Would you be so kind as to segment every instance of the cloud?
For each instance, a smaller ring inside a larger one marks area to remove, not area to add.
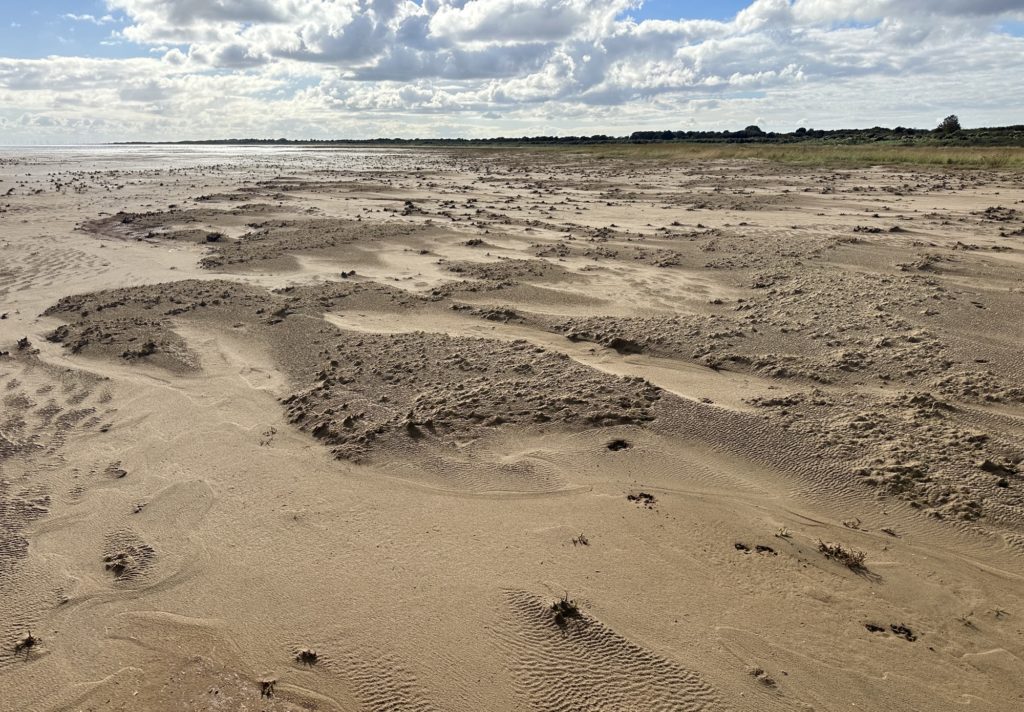
[[[957,111],[967,123],[1018,123],[1024,99],[1024,39],[1000,29],[1004,22],[1024,19],[1023,0],[754,0],[730,20],[631,20],[641,0],[138,0],[106,0],[110,18],[123,24],[114,37],[148,57],[104,60],[58,57],[35,60],[0,60],[0,118],[15,126],[27,110],[54,120],[44,135],[75,125],[75,116],[116,136],[171,138],[232,135],[365,136],[381,131],[393,135],[440,133],[604,133],[648,127],[742,126],[762,118],[769,128],[790,129],[802,120],[819,128],[887,123],[930,125],[935,115]]]
[[[930,0],[924,3],[917,0],[795,0],[793,4],[793,15],[805,21],[840,21],[845,20],[876,21],[888,18],[909,18],[938,17],[967,19],[1006,16],[1021,16],[1024,11],[1024,4],[1019,0]]]
[[[115,18],[109,14],[99,17],[89,14],[77,14],[70,13],[62,15],[63,18],[78,22],[85,22],[97,25],[103,25],[115,22]]]
[[[641,4],[635,0],[498,0],[469,0],[463,3],[442,3],[431,16],[429,26],[431,35],[461,40],[501,42],[564,39],[597,28],[607,27],[621,13]]]

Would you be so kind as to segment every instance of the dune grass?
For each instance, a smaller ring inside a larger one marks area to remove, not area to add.
[[[806,166],[859,167],[877,165],[908,165],[974,169],[1024,169],[1024,147],[982,147],[930,145],[857,144],[853,145],[804,143],[796,144],[714,144],[668,143],[633,144],[624,143],[575,146],[536,147],[529,149],[549,153],[563,152],[591,157],[595,159],[652,160],[674,162],[738,159],[764,160]]]

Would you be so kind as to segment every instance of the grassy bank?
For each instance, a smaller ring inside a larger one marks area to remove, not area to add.
[[[976,147],[909,145],[851,145],[806,143],[781,145],[664,143],[634,144],[623,143],[564,147],[547,147],[532,149],[544,152],[564,152],[604,159],[679,161],[727,159],[756,159],[811,166],[861,167],[875,165],[909,165],[977,169],[1024,169],[1024,147]]]

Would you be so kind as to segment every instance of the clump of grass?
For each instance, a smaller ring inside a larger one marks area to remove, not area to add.
[[[29,631],[28,633],[17,641],[14,647],[14,652],[17,653],[25,652],[27,654],[42,642],[41,639],[35,636]]]
[[[583,615],[575,601],[569,598],[567,593],[560,599],[551,604],[551,609],[556,625],[563,628],[568,625],[570,620],[578,620],[582,619]]]
[[[826,558],[840,562],[848,568],[854,571],[862,571],[866,569],[866,553],[862,551],[851,549],[836,543],[826,543],[819,540],[818,549]]]
[[[974,611],[960,615],[957,619],[964,626],[973,630],[977,630],[977,626],[973,619]]]
[[[298,651],[295,657],[296,661],[300,663],[311,667],[317,663],[319,659],[318,653],[315,651],[309,648]]]

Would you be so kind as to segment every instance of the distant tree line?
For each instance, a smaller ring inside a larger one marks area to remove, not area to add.
[[[944,119],[936,129],[909,128],[900,126],[893,128],[844,129],[826,130],[801,127],[789,133],[767,132],[753,125],[738,131],[676,131],[672,130],[650,131],[636,131],[626,136],[613,136],[602,134],[587,136],[538,136],[475,138],[432,138],[321,139],[266,139],[248,138],[169,142],[181,144],[240,145],[279,145],[446,146],[557,145],[571,145],[641,143],[732,143],[787,144],[806,142],[833,144],[861,144],[882,142],[916,144],[986,146],[1024,146],[1024,125],[985,128],[963,129],[957,116],[952,115]]]
[[[825,130],[801,127],[790,133],[765,132],[756,126],[750,126],[740,131],[640,131],[631,133],[628,140],[635,143],[664,142],[713,143],[796,143],[810,141],[821,143],[858,144],[881,142],[914,143],[938,143],[956,145],[993,145],[1024,146],[1024,125],[969,129],[962,129],[958,116],[950,115],[943,120],[936,129],[923,129],[898,126],[894,128],[876,127],[864,129],[847,129]]]

